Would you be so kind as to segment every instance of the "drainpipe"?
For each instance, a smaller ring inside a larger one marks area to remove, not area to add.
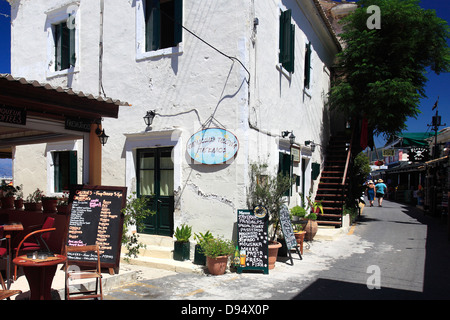
[[[99,28],[100,28],[99,53],[99,89],[98,87],[99,96],[104,95],[104,92],[102,82],[102,70],[103,50],[103,18],[104,12],[103,14],[104,8],[104,0],[100,0],[100,24]]]

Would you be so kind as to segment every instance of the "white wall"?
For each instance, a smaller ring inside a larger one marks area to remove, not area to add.
[[[332,59],[329,39],[326,45],[316,33],[322,26],[311,27],[311,17],[316,17],[308,1],[292,1],[218,0],[212,1],[184,0],[183,21],[184,26],[221,51],[240,60],[250,72],[250,84],[246,83],[249,75],[238,62],[230,60],[184,30],[183,41],[173,54],[165,50],[150,57],[143,57],[136,48],[139,42],[141,1],[107,0],[104,7],[103,34],[102,84],[106,95],[130,103],[132,107],[120,107],[119,119],[104,119],[103,126],[110,137],[103,149],[102,185],[127,185],[130,192],[135,190],[136,184],[134,156],[136,148],[172,145],[175,149],[175,187],[176,193],[175,226],[185,222],[193,226],[193,232],[215,231],[212,233],[231,237],[237,209],[245,208],[249,161],[267,161],[276,173],[280,145],[286,145],[287,141],[280,138],[281,130],[293,130],[298,144],[302,147],[302,155],[308,159],[309,169],[312,162],[322,162],[320,146],[313,154],[303,146],[306,139],[325,145],[328,139],[328,113],[324,106],[325,97],[329,87],[329,74],[327,70]],[[75,90],[99,94],[99,80],[100,1],[35,0],[31,1],[15,0],[13,4],[12,74],[57,85],[69,85]],[[78,43],[76,69],[64,74],[48,74],[48,31],[45,27],[49,14],[72,5],[79,6],[77,12]],[[231,163],[217,166],[191,165],[187,162],[186,143],[191,135],[200,130],[205,125],[225,127],[236,135],[241,145],[237,156]],[[295,54],[296,63],[294,74],[289,75],[278,66],[279,13],[288,8],[293,10],[293,21],[296,25]],[[311,40],[313,49],[311,90],[304,91],[303,83],[304,47]],[[143,117],[148,110],[155,110],[157,114],[151,130],[146,132]],[[40,162],[45,155],[39,147],[30,147],[23,153],[17,152],[17,158],[33,152]],[[294,205],[299,201],[297,195],[291,199],[290,205]],[[259,18],[259,24],[254,30],[253,19]],[[299,174],[301,167],[297,165],[293,172]],[[311,185],[307,178],[307,190]]]

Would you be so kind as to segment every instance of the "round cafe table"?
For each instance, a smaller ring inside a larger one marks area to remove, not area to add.
[[[66,262],[66,256],[55,254],[55,257],[48,257],[44,259],[34,259],[29,258],[25,255],[19,256],[13,259],[13,263],[23,267],[24,273],[29,284],[30,288],[30,300],[51,300],[51,286],[58,264]]]

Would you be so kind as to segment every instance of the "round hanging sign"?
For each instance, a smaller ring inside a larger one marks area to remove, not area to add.
[[[204,164],[222,164],[235,157],[239,148],[239,143],[235,135],[229,131],[219,128],[209,128],[200,131],[191,136],[187,144],[187,151],[191,158],[196,162]]]

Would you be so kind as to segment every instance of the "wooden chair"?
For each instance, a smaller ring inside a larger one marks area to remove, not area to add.
[[[0,300],[6,299],[10,300],[10,296],[11,297],[15,295],[20,294],[23,292],[20,290],[8,290],[6,287],[2,276],[0,272],[0,281],[2,289],[0,291]]]
[[[48,247],[47,243],[50,237],[50,232],[57,230],[53,226],[56,219],[47,216],[47,218],[42,226],[42,229],[31,232],[25,236],[19,244],[17,248],[15,248],[15,253],[16,251],[15,257],[19,256],[19,253],[24,251],[29,252],[41,250],[46,249],[44,250],[49,251],[49,247]],[[15,265],[14,270],[14,280],[17,280],[17,265]],[[27,240],[33,236],[34,240]]]
[[[76,252],[95,252],[97,257],[95,264],[96,266],[94,270],[83,270],[78,267],[76,261],[71,260],[67,259],[65,265],[65,294],[66,300],[71,300],[93,298],[99,298],[103,301],[102,280],[100,257],[99,249],[98,245],[90,245],[88,246],[66,246],[66,254]],[[95,279],[95,290],[89,290],[89,289],[82,291],[70,292],[70,281],[78,280],[81,279]],[[74,270],[68,267],[72,265],[77,266]]]

